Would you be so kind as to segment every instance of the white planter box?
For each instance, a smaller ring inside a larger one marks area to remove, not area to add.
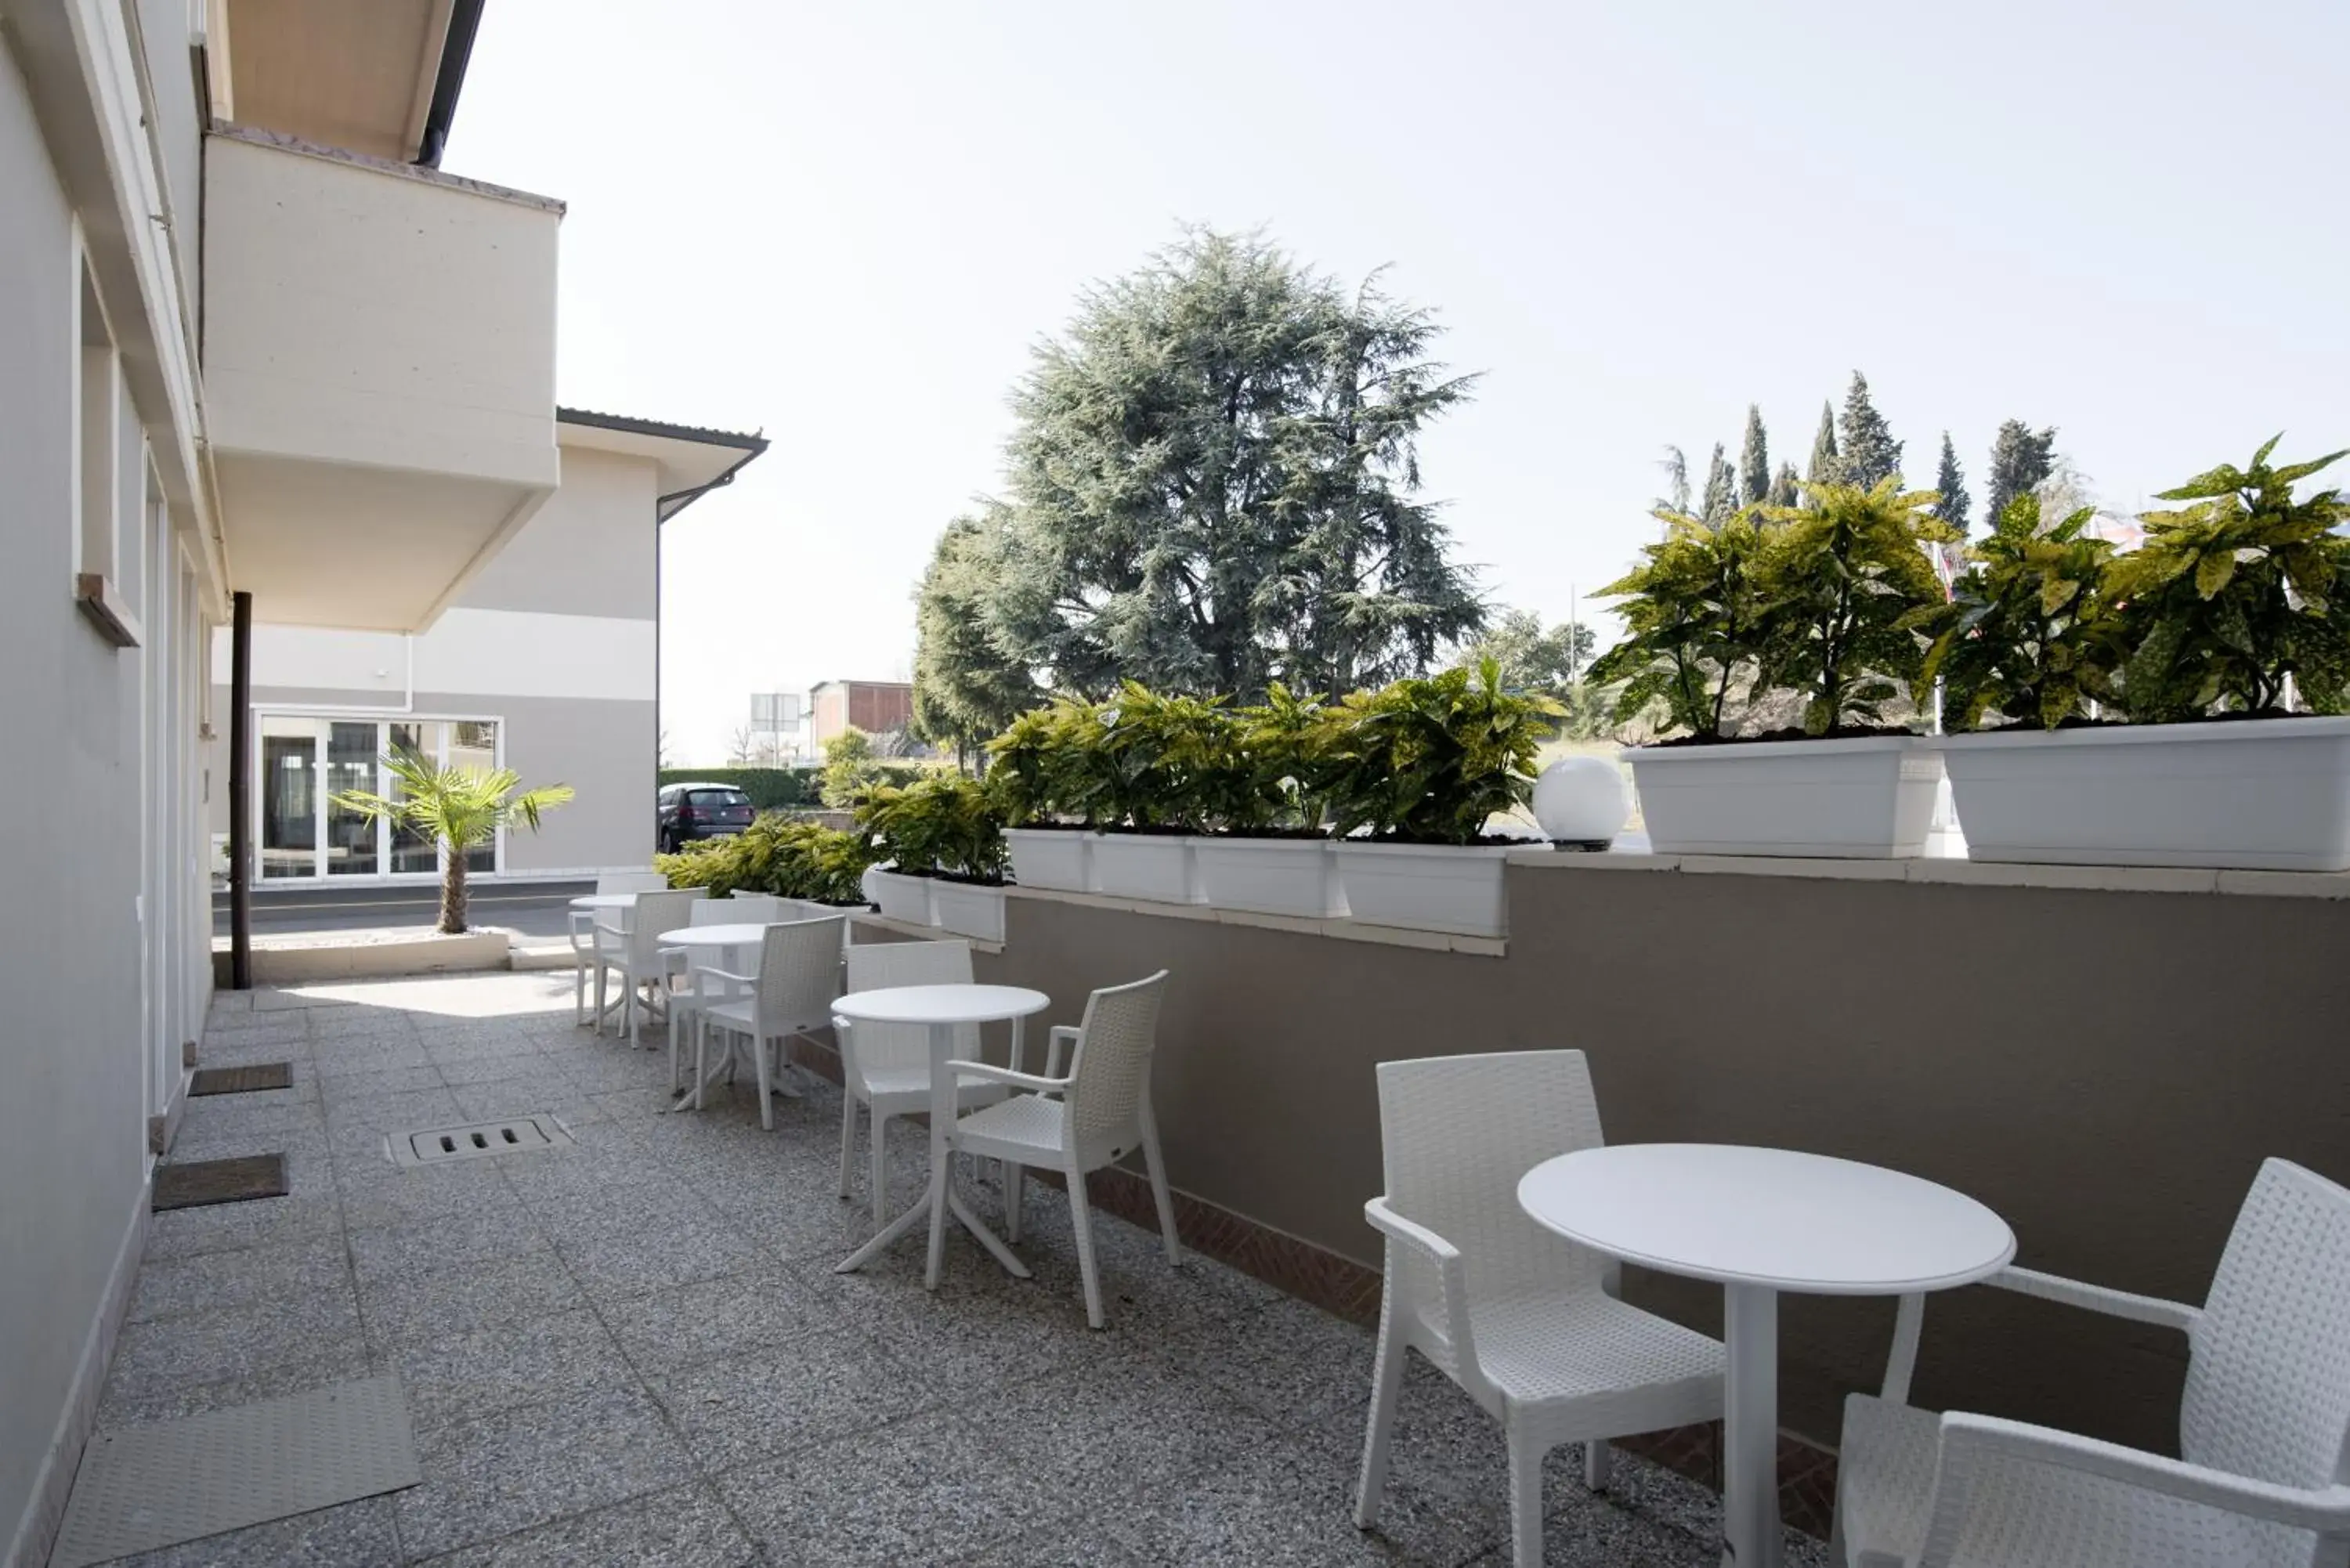
[[[1970,859],[1990,861],[2267,869],[2321,872],[2350,871],[2350,716],[2292,718],[1964,734],[1937,738],[1947,765]]]
[[[1004,940],[1005,917],[1004,888],[930,878],[931,899],[936,924],[952,933],[998,944]]]
[[[1015,882],[1026,888],[1083,892],[1088,890],[1090,832],[1066,828],[1009,828],[1004,833]]]
[[[1179,835],[1088,833],[1092,889],[1107,896],[1173,903],[1197,903],[1201,901],[1197,883],[1193,838]]]
[[[1532,839],[1523,844],[1452,846],[1340,841],[1333,846],[1336,867],[1351,919],[1365,923],[1491,938],[1506,934],[1505,860],[1512,852],[1538,846]]]
[[[931,903],[934,879],[884,870],[867,872],[867,886],[873,894],[879,913],[886,919],[922,925],[937,924]]]
[[[1942,774],[1941,756],[1918,737],[1900,735],[1631,749],[1627,751],[1652,850],[1660,854],[1707,854],[1846,858],[1908,858],[1922,855]]]
[[[1193,840],[1196,872],[1203,901],[1212,908],[1314,918],[1347,914],[1331,843],[1326,839],[1222,837],[1202,836]]]

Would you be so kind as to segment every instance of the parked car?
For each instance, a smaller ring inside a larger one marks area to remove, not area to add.
[[[662,786],[658,794],[657,841],[662,853],[675,853],[685,842],[734,835],[750,826],[754,814],[748,795],[739,787],[719,784],[684,783]]]

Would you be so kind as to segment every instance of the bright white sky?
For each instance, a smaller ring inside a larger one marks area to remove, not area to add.
[[[2350,139],[2350,5],[2324,0],[1865,4],[1504,5],[1236,0],[1142,7],[1090,0],[814,5],[760,0],[492,0],[445,161],[450,171],[565,197],[559,387],[567,404],[768,433],[771,452],[666,531],[663,696],[674,757],[716,762],[753,690],[800,690],[823,678],[904,679],[911,663],[911,588],[941,524],[999,481],[1007,389],[1087,282],[1128,270],[1188,221],[1265,230],[1298,255],[1350,281],[1385,263],[1395,293],[1441,310],[1450,363],[1487,373],[1479,399],[1423,441],[1425,478],[1493,599],[1561,619],[1648,539],[1661,445],[1736,444],[1750,400],[1763,407],[1774,457],[1804,463],[1821,405],[1863,369],[1921,487],[1948,427],[1980,504],[1989,439],[2003,417],[2060,426],[2060,449],[2120,508],[2284,429],[2291,456],[2350,443],[2350,209],[2341,185]]]

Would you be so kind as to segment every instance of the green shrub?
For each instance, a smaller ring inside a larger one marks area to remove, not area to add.
[[[900,786],[883,784],[870,790],[856,810],[858,818],[880,853],[894,861],[899,870],[913,874],[938,874],[960,879],[1000,883],[1006,862],[1002,815],[988,791],[979,782],[959,774],[937,774]]]
[[[655,864],[674,888],[707,887],[714,897],[738,890],[837,904],[862,903],[861,875],[879,857],[865,836],[776,813],[762,814],[743,834],[690,843],[677,854],[656,857]]]
[[[1814,736],[1882,722],[1881,705],[1917,684],[1929,640],[1950,610],[1926,547],[1959,537],[1929,510],[1938,499],[1933,492],[1902,492],[1897,475],[1867,489],[1849,484],[1804,484],[1805,506],[1764,508],[1765,527],[1755,577],[1761,594],[1752,645],[1758,668],[1757,691],[1789,690],[1804,698],[1804,729]]]
[[[1664,539],[1643,547],[1644,564],[1599,591],[1602,597],[1619,597],[1627,637],[1593,664],[1588,678],[1596,686],[1621,684],[1613,711],[1617,723],[1629,723],[1662,705],[1666,730],[1681,730],[1701,738],[1723,738],[1727,707],[1734,696],[1760,686],[1764,677],[1756,637],[1762,612],[1760,566],[1766,530],[1752,507],[1714,524],[1660,505],[1653,514],[1667,525]]]
[[[1230,743],[1211,771],[1202,792],[1210,823],[1235,834],[1307,830],[1320,826],[1323,814],[1320,789],[1330,726],[1330,711],[1317,699],[1295,697],[1278,681],[1270,686],[1265,702],[1235,711]]]
[[[2085,507],[2043,529],[2039,497],[2026,493],[2010,504],[1988,536],[1970,548],[1972,566],[1953,586],[1953,617],[1930,648],[1915,691],[1922,707],[1937,678],[1943,683],[1944,727],[1955,731],[1974,729],[1992,711],[2014,722],[2054,728],[2067,718],[2085,715],[2089,700],[2107,696],[2122,645],[2104,583],[2113,552],[2112,544],[2084,534],[2095,513]]]
[[[1105,774],[1101,786],[1111,810],[1110,820],[1137,827],[1200,827],[1215,802],[1211,797],[1226,787],[1232,763],[1234,724],[1221,699],[1156,693],[1128,680],[1114,700],[1097,708],[1101,737],[1092,744]]]
[[[1474,671],[1458,667],[1430,676],[1401,680],[1378,691],[1352,693],[1332,710],[1317,750],[1317,791],[1325,796],[1337,836],[1366,827],[1377,837],[1428,844],[1470,844],[1483,836],[1488,819],[1528,803],[1537,755],[1559,707],[1546,697],[1511,693],[1503,687],[1498,662],[1487,658]]]
[[[1104,804],[1107,770],[1090,753],[1102,731],[1098,716],[1093,706],[1065,698],[1023,714],[985,747],[991,757],[985,783],[1006,824],[1019,826],[1074,818],[1089,825]]]
[[[2179,510],[2145,514],[2146,541],[2140,549],[2113,563],[2109,588],[2129,652],[2120,670],[2120,701],[2136,721],[2169,722],[2203,717],[2213,709],[2251,714],[2284,711],[2289,687],[2315,712],[2341,712],[2350,699],[2350,542],[2333,531],[2350,520],[2350,504],[2337,490],[2320,491],[2296,503],[2293,486],[2346,453],[2272,469],[2267,461],[2281,437],[2264,443],[2245,471],[2223,463],[2159,497],[2193,504]]]

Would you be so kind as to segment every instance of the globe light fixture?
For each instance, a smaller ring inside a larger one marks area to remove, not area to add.
[[[1551,763],[1538,776],[1533,793],[1532,810],[1544,834],[1558,846],[1595,850],[1606,849],[1629,816],[1629,794],[1617,763],[1597,756],[1568,756]]]

